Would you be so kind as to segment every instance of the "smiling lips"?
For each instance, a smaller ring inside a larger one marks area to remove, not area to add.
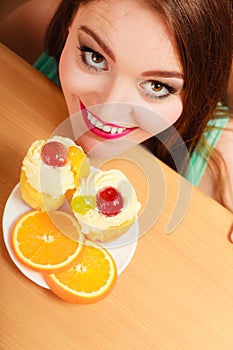
[[[137,129],[136,127],[127,128],[125,127],[110,123],[104,123],[101,119],[85,108],[85,106],[81,103],[80,102],[83,117],[88,129],[96,135],[106,139],[114,139],[122,137]]]

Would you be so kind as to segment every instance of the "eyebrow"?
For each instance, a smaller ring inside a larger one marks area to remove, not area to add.
[[[142,72],[142,76],[146,77],[150,76],[154,76],[166,78],[171,78],[184,79],[183,75],[179,72],[175,71],[152,70],[151,71],[147,71],[143,73]]]
[[[83,25],[79,27],[79,31],[80,30],[84,32],[88,35],[94,39],[104,52],[106,54],[115,62],[115,57],[112,51],[106,43],[99,37],[97,33],[96,33],[91,29]]]
[[[116,59],[112,51],[108,45],[101,39],[97,33],[96,33],[91,29],[86,26],[82,25],[77,29],[86,33],[86,34],[94,39],[104,52],[106,54],[107,54],[115,63]],[[174,71],[167,71],[155,70],[152,70],[142,73],[142,76],[146,77],[151,76],[153,76],[167,78],[171,78],[184,79],[182,74],[180,72]]]

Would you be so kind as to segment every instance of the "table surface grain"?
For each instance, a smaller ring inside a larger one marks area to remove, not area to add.
[[[165,183],[166,194],[164,200],[150,197],[152,192],[160,196],[155,184],[153,191],[148,188],[147,176],[138,165],[126,158],[113,160],[106,166],[118,166],[126,172],[135,186],[139,199],[142,203],[145,217],[150,221],[159,204],[163,204],[153,226],[139,239],[135,255],[126,269],[119,277],[116,286],[110,295],[100,302],[86,306],[70,304],[56,297],[51,291],[38,286],[24,276],[13,263],[5,247],[2,233],[0,240],[0,350],[42,350],[114,349],[203,350],[233,350],[233,249],[228,237],[233,221],[232,214],[220,205],[200,192],[148,153],[138,146],[136,150],[138,159],[142,159],[153,168],[155,163]],[[54,130],[68,115],[61,90],[20,58],[1,45],[0,50],[1,73],[0,88],[1,99],[0,106],[1,126],[0,131],[1,197],[0,204],[2,217],[6,201],[12,190],[19,180],[21,162],[28,148],[34,140],[48,137]],[[171,233],[167,234],[167,228],[178,200],[185,203],[181,222]],[[127,154],[131,157],[135,150],[130,150]],[[186,190],[179,199],[181,188]]]

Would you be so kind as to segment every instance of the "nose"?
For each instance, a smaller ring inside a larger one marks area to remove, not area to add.
[[[107,80],[106,79],[102,91],[99,91],[99,96],[102,101],[101,103],[105,103],[109,104],[116,103],[131,103],[133,100],[133,95],[134,95],[136,91],[135,87],[133,83],[127,76],[121,75],[115,76],[117,75],[110,75]]]
[[[134,104],[133,104],[135,89],[132,85],[129,80],[122,78],[112,79],[104,83],[103,89],[99,89],[95,94],[95,101],[96,105],[91,108],[92,111],[103,119],[117,124],[124,125],[136,126],[133,117]]]
[[[97,105],[91,108],[92,112],[96,115],[100,117],[103,121],[120,125],[129,126],[136,126],[134,121],[133,118],[133,108],[129,103],[123,102],[109,102],[103,104]]]
[[[147,106],[140,98],[137,86],[126,76],[119,76],[115,78],[112,77],[108,79],[105,78],[104,83],[98,86],[99,88],[94,87],[90,96],[92,103],[90,108],[90,104],[88,105],[90,110],[103,121],[106,122],[116,124],[123,127],[137,127],[144,130],[153,135],[157,134],[165,129],[169,126],[166,120],[152,109]]]

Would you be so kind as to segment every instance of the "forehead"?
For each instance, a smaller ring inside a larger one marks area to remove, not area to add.
[[[174,64],[179,67],[179,61],[175,50],[174,39],[165,22],[161,15],[146,1],[124,0],[111,0],[107,1],[100,0],[96,1],[92,1],[85,5],[80,7],[74,20],[74,24],[77,31],[80,26],[84,25],[89,27],[97,33],[113,49],[115,53],[120,55],[123,53],[128,55],[137,53],[140,57],[143,52],[147,55],[147,62],[149,57],[159,60],[166,60],[168,65]]]

